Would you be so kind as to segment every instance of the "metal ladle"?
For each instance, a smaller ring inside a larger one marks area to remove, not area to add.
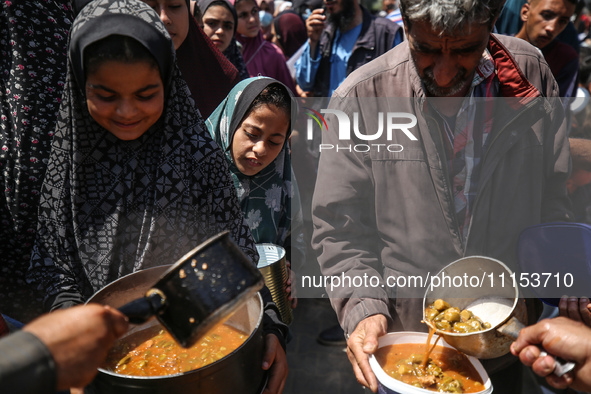
[[[462,281],[468,286],[453,286],[453,280],[449,280],[450,286],[428,287],[423,300],[423,321],[444,338],[446,342],[465,354],[482,359],[497,358],[509,353],[511,344],[518,336],[519,332],[527,322],[527,312],[524,298],[520,300],[518,289],[510,278],[512,272],[506,265],[499,261],[491,258],[480,256],[472,256],[460,259],[446,266],[435,276],[441,278],[440,283],[447,284],[447,282],[441,282],[442,278],[470,278],[475,277],[479,278],[478,282]],[[465,309],[469,310],[483,321],[491,324],[491,328],[470,333],[453,333],[439,330],[425,318],[425,308],[438,299],[442,299],[461,310]],[[575,368],[575,363],[556,358],[556,367],[553,373],[560,377]],[[548,354],[543,349],[541,356]]]
[[[132,324],[142,324],[154,315],[180,345],[184,347],[190,347],[214,325],[241,305],[263,287],[264,283],[262,276],[254,264],[231,239],[227,231],[214,236],[192,250],[172,265],[146,293],[144,297],[129,302],[118,309],[126,315]]]

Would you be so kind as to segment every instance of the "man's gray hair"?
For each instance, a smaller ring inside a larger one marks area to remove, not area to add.
[[[410,29],[411,23],[421,21],[428,22],[434,30],[443,34],[452,34],[464,30],[469,24],[488,24],[491,29],[493,23],[503,7],[505,0],[400,0],[400,4],[401,14]]]

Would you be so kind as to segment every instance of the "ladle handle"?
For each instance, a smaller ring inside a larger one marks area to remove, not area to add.
[[[160,290],[156,289],[151,289],[147,292],[145,297],[137,299],[126,304],[119,308],[118,310],[127,316],[131,324],[140,324],[144,323],[153,316],[161,312],[166,307],[166,298]]]
[[[520,331],[526,327],[515,317],[513,317],[504,324],[496,329],[502,334],[508,336],[516,340],[518,336]],[[556,376],[560,377],[574,369],[576,364],[573,362],[567,361],[559,357],[549,356],[554,357],[555,361],[555,367],[553,372]],[[549,354],[544,350],[542,346],[537,346],[540,348],[541,352],[539,357],[544,357]]]
[[[135,324],[140,324],[144,323],[154,315],[151,304],[145,297],[143,298],[137,299],[126,304],[119,308],[118,309],[119,311],[128,317],[130,323]]]

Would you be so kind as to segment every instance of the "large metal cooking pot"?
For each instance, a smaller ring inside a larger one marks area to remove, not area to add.
[[[244,300],[250,298],[263,287],[264,280],[261,274],[248,258],[232,240],[227,230],[210,238],[183,256],[151,286],[144,296],[122,306],[118,309],[125,314],[133,324],[142,324],[154,315],[181,346],[188,348],[217,323],[233,311],[241,307]]]
[[[261,368],[264,349],[264,341],[262,329],[263,303],[259,293],[252,297],[228,319],[227,324],[251,334],[244,344],[223,359],[199,369],[179,374],[155,377],[142,377],[122,375],[100,368],[96,377],[84,392],[88,394],[125,394],[129,393],[156,394],[193,394],[197,393],[218,394],[234,393],[257,394],[263,390],[266,380],[265,371]],[[107,286],[91,297],[88,301],[112,306],[117,308],[144,295],[149,288],[156,282],[171,265],[152,268],[136,272],[121,278]],[[146,323],[132,328],[124,337],[158,324],[157,319],[152,319]]]

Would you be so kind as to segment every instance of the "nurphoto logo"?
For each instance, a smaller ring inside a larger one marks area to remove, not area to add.
[[[306,114],[308,117],[306,127],[306,134],[309,141],[313,140],[315,132],[328,130],[328,124],[322,114],[331,114],[335,116],[338,124],[338,140],[344,142],[351,142],[352,138],[352,131],[355,138],[362,141],[376,141],[379,139],[383,140],[383,134],[386,133],[386,141],[392,141],[394,133],[402,133],[411,141],[418,141],[417,137],[409,130],[417,125],[417,117],[413,114],[402,112],[377,112],[377,131],[371,133],[367,130],[360,129],[359,113],[355,111],[352,115],[353,119],[351,122],[350,116],[343,111],[332,109],[320,109],[320,112],[308,107],[303,107],[307,110]],[[391,152],[400,152],[404,149],[402,145],[397,143],[391,144],[382,143],[341,144],[336,145],[332,144],[323,143],[319,145],[319,151],[327,150],[365,152],[374,149],[378,151],[385,149]]]

